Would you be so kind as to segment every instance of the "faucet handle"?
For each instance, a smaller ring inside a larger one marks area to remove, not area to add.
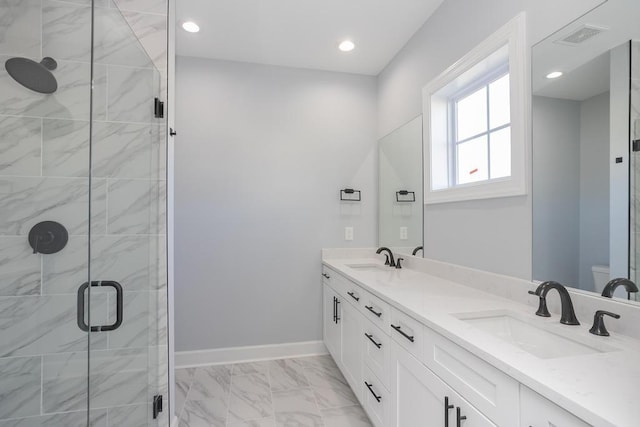
[[[529,294],[534,295],[539,297],[539,306],[535,314],[542,317],[551,317],[551,315],[547,307],[546,301],[546,297],[539,293],[538,294],[540,288],[537,289],[539,290],[533,291],[528,291]]]
[[[397,269],[401,269],[402,268],[401,263],[401,261],[404,261],[404,258],[398,257],[396,260],[396,264],[395,268]]]
[[[608,311],[602,310],[596,310],[594,317],[594,322],[589,332],[595,335],[602,336],[608,336],[610,335],[604,324],[604,315],[607,315],[616,319],[618,319],[622,316]]]

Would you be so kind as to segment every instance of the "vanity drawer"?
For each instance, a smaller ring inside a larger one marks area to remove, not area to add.
[[[368,292],[363,290],[362,292],[361,305],[362,312],[364,313],[366,318],[370,320],[386,334],[389,335],[389,324],[391,316],[391,309],[390,305]]]
[[[390,412],[391,401],[390,394],[375,375],[365,365],[363,368],[363,388],[362,392],[363,406],[374,426],[379,427],[383,427],[388,426],[388,419]]]
[[[515,380],[427,327],[423,327],[423,333],[424,345],[422,362],[495,424],[502,426],[519,426],[518,402],[519,398],[519,383]]]
[[[349,280],[345,280],[344,284],[339,291],[340,291],[345,300],[357,307],[362,307],[363,295],[365,291],[357,285]]]
[[[424,326],[416,320],[402,312],[392,307],[391,311],[390,332],[393,339],[418,359],[422,359],[424,347]]]
[[[345,293],[344,289],[346,289],[348,280],[342,276],[338,273],[332,270],[327,267],[323,266],[322,271],[322,279],[324,284],[328,285],[334,289],[338,294],[344,295]]]
[[[389,388],[390,384],[391,365],[390,358],[390,342],[391,338],[385,334],[376,326],[371,322],[365,319],[363,326],[362,343],[363,341],[363,359],[366,366],[378,377],[385,387]]]

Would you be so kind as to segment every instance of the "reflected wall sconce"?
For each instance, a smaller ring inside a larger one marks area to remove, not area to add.
[[[414,202],[416,201],[415,196],[415,192],[406,190],[401,190],[396,192],[396,201],[399,202]]]
[[[345,188],[340,190],[340,200],[343,201],[361,201],[361,192],[362,191],[349,188]]]

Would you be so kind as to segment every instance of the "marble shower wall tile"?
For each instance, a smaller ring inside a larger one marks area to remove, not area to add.
[[[73,3],[50,0],[45,0],[43,11],[43,52],[48,56],[58,59],[87,62],[91,60],[91,10],[89,2],[79,3]],[[151,61],[122,15],[117,9],[101,8],[96,8],[95,12],[94,41],[94,59],[97,64],[119,65],[148,68],[152,66]]]
[[[130,350],[115,350],[91,351],[90,386],[90,396],[91,406],[98,408],[119,406],[133,404],[145,404],[147,400],[147,370],[148,366],[147,349],[134,349]],[[45,355],[43,361],[43,411],[48,412],[53,412],[79,410],[86,404],[86,391],[87,357],[86,351],[56,355]]]
[[[0,383],[0,419],[22,417],[40,414],[40,391],[41,369],[41,357],[27,357],[25,358],[12,358],[4,359],[0,358],[0,377],[2,380]]]
[[[114,0],[115,3],[120,10],[125,11],[130,11],[145,12],[155,14],[167,14],[167,0]]]
[[[136,291],[166,288],[166,274],[160,275],[158,269],[160,254],[158,250],[163,247],[160,242],[164,243],[164,237],[150,236],[115,236],[92,236],[91,245],[92,256],[91,261],[91,268],[92,280],[114,280],[120,283],[126,291]],[[80,284],[87,281],[87,236],[70,236],[68,244],[61,252],[43,258],[43,294],[71,293],[75,292]]]
[[[149,413],[150,409],[149,405],[131,405],[127,406],[112,407],[108,409],[108,427],[121,427],[125,426],[130,427],[147,427],[148,425],[147,414]]]
[[[8,175],[39,176],[41,172],[41,120],[37,119],[5,116],[0,116],[0,175]]]
[[[77,324],[77,298],[75,293],[66,295],[44,296],[0,297],[0,357],[31,356],[83,350],[87,350],[87,333],[81,330]],[[106,294],[92,293],[92,323],[97,324],[106,323],[107,317],[107,301]],[[92,335],[92,348],[98,349],[107,347],[107,334]]]
[[[120,11],[116,9],[97,9],[95,21],[95,40],[94,57],[96,62],[102,64],[117,65],[140,68],[153,68],[153,63],[128,23]]]
[[[85,426],[87,417],[86,411],[78,411],[76,412],[71,412],[17,419],[0,421],[0,427],[66,427]],[[107,427],[107,410],[103,409],[92,409],[90,415],[90,422],[89,427]]]
[[[116,178],[138,178],[155,179],[159,175],[157,155],[157,147],[164,144],[159,143],[154,137],[151,124],[104,123],[99,122],[94,125],[93,146],[94,152],[92,176]]]
[[[0,238],[0,296],[12,296],[33,295],[40,294],[41,288],[41,265],[42,255],[38,254],[34,254],[25,236],[4,236]]]
[[[0,235],[26,235],[33,225],[41,221],[48,220],[59,222],[65,226],[70,234],[86,234],[88,227],[88,205],[89,191],[87,179],[6,177],[0,177]],[[92,231],[98,234],[103,234],[106,226],[106,184],[104,180],[93,179],[92,200]]]
[[[151,69],[129,68],[113,66],[108,66],[108,77],[109,81],[108,90],[108,121],[119,121],[145,123],[151,123],[152,119],[154,94],[153,91],[153,78],[154,74]]]
[[[167,68],[167,19],[166,15],[156,14],[149,14],[126,11],[122,11],[123,15],[139,40],[144,50],[158,70],[163,70]]]
[[[164,232],[166,220],[166,185],[165,181],[133,180],[118,179],[108,181],[108,234],[158,234]]]
[[[161,345],[166,338],[166,301],[165,292],[149,291],[145,292],[125,292],[123,300],[123,324],[119,329],[109,332],[109,348],[113,349],[120,348],[136,348]],[[115,295],[110,293],[110,310],[108,323],[114,323],[116,318],[115,307]]]
[[[58,82],[58,90],[53,94],[47,95],[34,92],[20,85],[9,76],[4,67],[0,67],[0,114],[37,117],[89,120],[90,84],[90,64],[81,62],[70,62],[62,60],[58,62],[58,67],[53,73]],[[106,112],[106,67],[98,65],[94,67],[94,118],[98,120],[104,120]],[[10,56],[0,55],[0,62],[4,63]]]
[[[41,7],[40,0],[5,0],[0,3],[0,54],[15,56],[23,56],[32,58],[36,58],[40,53],[41,30],[40,19]]]
[[[88,63],[91,59],[91,8],[89,4],[81,5],[65,2],[49,0],[43,0],[42,17],[42,48],[44,56],[49,56],[57,60],[63,60],[80,61]]]
[[[49,119],[43,119],[42,149],[42,176],[67,177],[87,177],[89,173],[90,162],[89,149],[90,126],[88,121]]]
[[[154,134],[152,125],[104,122],[93,122],[91,173],[93,177],[130,178],[166,178],[165,166],[166,158],[165,149],[166,145],[158,131]],[[47,176],[68,177],[86,177],[89,173],[89,122],[45,119],[43,129],[43,174]]]

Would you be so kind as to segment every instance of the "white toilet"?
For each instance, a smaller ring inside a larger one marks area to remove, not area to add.
[[[595,288],[595,292],[601,294],[605,286],[610,280],[610,271],[609,266],[599,265],[592,266],[592,271],[594,280]]]

